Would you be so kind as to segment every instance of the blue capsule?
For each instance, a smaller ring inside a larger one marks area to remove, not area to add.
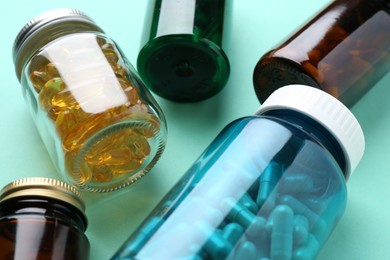
[[[320,189],[314,185],[312,177],[304,174],[297,174],[289,173],[289,174],[283,177],[283,181],[280,181],[280,182],[278,186],[278,191],[281,193],[286,194],[307,193],[317,192]]]
[[[248,193],[244,193],[242,197],[240,198],[239,203],[240,203],[251,211],[252,213],[257,214],[258,210],[258,205],[256,203]]]
[[[205,244],[203,245],[205,252],[206,252],[214,259],[223,259],[227,257],[231,251],[232,251],[233,247],[223,236],[221,230],[215,230],[209,237]]]
[[[293,254],[293,260],[311,260],[316,258],[316,256],[320,249],[320,245],[316,238],[312,235],[310,234],[306,243],[300,247],[295,250]]]
[[[326,223],[323,219],[304,204],[292,196],[288,195],[284,195],[280,200],[281,204],[284,204],[289,206],[296,213],[294,214],[299,214],[304,216],[308,219],[309,223],[309,228],[311,232],[315,235],[319,236],[324,234],[326,231],[327,227]]]
[[[307,241],[309,234],[309,223],[306,217],[302,215],[295,215],[294,217],[294,221],[293,236],[294,246],[299,246]]]
[[[261,208],[266,200],[267,200],[273,190],[278,182],[282,175],[283,170],[281,165],[275,162],[270,162],[265,169],[261,174],[259,178],[259,189],[256,201],[257,205]]]
[[[233,245],[235,245],[243,235],[244,234],[244,230],[242,226],[236,223],[232,223],[234,222],[227,224],[224,228],[222,232],[222,237],[232,244]]]
[[[214,259],[221,259],[226,258],[231,251],[232,249],[232,245],[221,237],[223,236],[215,232],[209,239],[204,246],[206,252],[210,254]]]
[[[235,249],[234,251],[234,255],[233,259],[241,260],[256,260],[257,258],[257,251],[256,247],[252,242],[248,241],[244,241],[238,245]]]
[[[260,216],[256,216],[254,220],[253,220],[251,224],[247,229],[245,233],[248,238],[254,240],[264,240],[264,238],[266,235],[266,226],[267,222],[266,219]]]
[[[294,213],[290,207],[283,205],[279,205],[271,212],[270,218],[272,222],[271,245],[270,253],[271,259],[280,260],[290,260],[292,256],[293,246],[293,233],[294,217]]]
[[[256,217],[252,212],[240,203],[231,198],[229,198],[224,201],[223,206],[226,209],[230,209],[229,213],[228,213],[227,217],[230,221],[235,222],[239,224],[245,229],[246,229],[255,221]]]

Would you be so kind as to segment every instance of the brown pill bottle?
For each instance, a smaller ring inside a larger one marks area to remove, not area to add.
[[[257,97],[262,103],[275,90],[280,87],[291,84],[304,84],[321,89],[336,97],[348,107],[351,107],[390,70],[390,0],[337,0],[332,2],[283,43],[262,56],[254,69],[253,80]]]
[[[87,225],[87,221],[84,211],[84,203],[78,192],[72,187],[62,182],[52,179],[36,177],[38,178],[27,178],[15,181],[9,184],[2,189],[0,193],[0,259],[5,260],[60,260],[64,259],[81,260],[89,259],[89,250],[90,246],[87,238],[84,233]]]

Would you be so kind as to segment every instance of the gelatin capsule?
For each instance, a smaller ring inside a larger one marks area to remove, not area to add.
[[[111,168],[111,174],[110,174],[114,179],[119,178],[121,178],[123,175],[131,173],[137,169],[142,165],[143,161],[143,160],[136,159],[132,159],[128,158],[123,164],[119,165],[113,165]]]
[[[130,105],[133,105],[137,104],[140,99],[138,95],[137,89],[130,83],[130,81],[125,78],[118,78],[118,80],[127,97],[128,97],[128,101],[130,102]]]
[[[307,218],[302,215],[295,215],[294,218],[294,225],[293,234],[294,240],[293,238],[294,244],[294,246],[298,246],[306,242],[308,238],[309,232],[308,233],[309,227],[309,223],[307,219]]]
[[[127,143],[127,147],[131,150],[135,158],[142,160],[150,154],[151,150],[149,143],[146,138],[142,135],[138,134],[133,134],[131,135],[130,135],[125,138],[125,142]]]
[[[290,260],[292,256],[293,244],[293,237],[294,213],[290,207],[283,205],[278,205],[273,211],[270,216],[273,224],[272,228],[271,239],[271,247],[270,251],[271,255],[271,259],[284,260]]]
[[[91,164],[98,165],[103,165],[103,164],[111,166],[117,165],[122,165],[130,158],[134,158],[134,155],[131,150],[126,147],[121,149],[120,148],[111,150],[103,153],[100,153],[98,157],[96,158],[92,158],[96,160],[89,160],[87,161]]]
[[[274,162],[270,162],[265,169],[261,174],[259,180],[260,183],[259,188],[259,192],[256,199],[257,205],[261,208],[264,203],[268,198],[275,187],[280,178],[282,174],[282,166],[278,163]]]
[[[288,195],[286,195],[281,198],[280,203],[283,204],[288,205],[296,213],[294,214],[299,214],[304,216],[308,219],[311,232],[312,233],[316,235],[322,235],[326,230],[326,222],[304,204],[292,196]]]
[[[60,76],[60,75],[57,68],[56,67],[54,63],[50,62],[45,66],[45,71],[49,78],[61,77]]]
[[[56,107],[57,110],[66,109],[72,109],[72,110],[76,109],[80,109],[80,106],[76,100],[72,93],[69,89],[65,89],[55,94],[52,98],[52,102],[51,102],[53,107]]]
[[[80,181],[85,182],[87,182],[91,180],[93,176],[93,174],[92,170],[89,166],[87,162],[83,161],[82,161],[80,165],[79,171],[81,176]]]
[[[310,260],[315,259],[320,249],[320,247],[319,243],[315,237],[311,234],[309,234],[308,238],[307,243],[303,245],[294,251],[292,260]]]
[[[278,191],[283,194],[287,194],[306,193],[315,192],[319,190],[320,189],[316,188],[313,182],[313,178],[310,176],[303,174],[290,174],[283,177],[283,181],[280,182],[278,186]]]
[[[61,78],[56,77],[48,81],[47,82],[41,90],[39,94],[39,99],[41,106],[44,111],[49,111],[52,106],[52,98],[58,93],[66,88],[66,86]]]
[[[244,230],[242,226],[236,223],[233,222],[228,224],[223,228],[222,234],[223,238],[224,238],[233,245],[235,245],[243,235],[244,234]]]
[[[104,166],[98,166],[93,168],[93,173],[92,178],[94,182],[100,183],[104,183],[111,182],[113,179],[113,174],[111,170],[107,167],[103,165]]]
[[[317,195],[306,194],[307,195],[303,196],[298,197],[297,195],[297,199],[298,199],[305,205],[314,212],[321,212],[325,209],[326,205],[326,204],[323,198],[322,198]]]
[[[266,235],[266,223],[267,223],[266,219],[260,216],[256,216],[253,222],[250,224],[245,233],[248,238],[254,240],[259,240],[257,239],[263,240]]]
[[[56,130],[60,137],[62,137],[66,135],[72,131],[75,126],[76,126],[77,122],[75,115],[71,111],[65,110],[67,111],[60,112],[57,117],[55,122]]]
[[[223,206],[224,210],[229,209],[230,209],[229,213],[228,213],[227,217],[230,221],[235,222],[243,226],[244,229],[246,229],[255,221],[256,217],[253,213],[241,204],[231,198],[227,198],[223,203]]]
[[[241,260],[256,260],[257,258],[257,249],[255,245],[252,242],[248,241],[243,241],[239,246],[234,249],[234,255],[233,259]]]
[[[99,130],[106,126],[108,126],[111,122],[109,113],[101,113],[97,114],[91,115],[82,122],[75,127],[73,131],[66,135],[63,141],[63,148],[67,151],[73,150],[80,146],[91,136]]]
[[[41,90],[48,80],[50,79],[45,72],[37,71],[33,71],[32,73],[31,71],[30,78],[31,82],[34,88],[37,93],[40,93]]]
[[[46,67],[49,62],[50,64],[50,62],[45,56],[41,55],[37,55],[37,56],[32,57],[30,64],[28,67],[28,74],[30,74],[35,71],[44,72],[46,73]]]
[[[134,121],[140,120],[144,120],[143,124],[139,126],[140,127],[135,130],[136,131],[147,138],[150,138],[155,136],[160,124],[155,116],[147,112],[141,103],[137,102],[137,105],[131,106],[123,117],[120,117],[120,120],[136,120]]]
[[[209,237],[203,247],[205,251],[206,252],[214,259],[223,259],[227,257],[228,255],[232,250],[232,245],[222,236],[221,231],[222,230],[215,230]]]
[[[248,193],[244,193],[239,202],[240,203],[250,210],[252,213],[257,214],[258,210],[258,207],[256,203]]]
[[[82,162],[82,159],[76,169],[75,161],[76,163],[76,158],[79,152],[78,150],[73,150],[75,151],[67,152],[65,153],[64,158],[65,163],[65,167],[68,173],[72,178],[77,179],[79,183],[84,183],[90,181],[92,178],[92,172],[88,165],[83,161]]]

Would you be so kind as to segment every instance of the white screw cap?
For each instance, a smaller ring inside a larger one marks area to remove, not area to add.
[[[348,178],[355,169],[360,161],[363,155],[365,147],[365,141],[363,132],[360,125],[355,117],[350,110],[334,97],[327,93],[316,88],[304,85],[289,85],[278,89],[271,95],[267,99],[260,107],[256,113],[258,115],[266,113],[267,111],[283,109],[287,109],[299,112],[315,120],[319,123],[331,133],[339,143],[344,153],[346,161],[346,178]]]

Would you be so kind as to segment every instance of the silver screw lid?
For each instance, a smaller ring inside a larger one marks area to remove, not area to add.
[[[34,52],[49,42],[64,35],[77,32],[84,32],[89,31],[104,32],[101,28],[97,26],[91,18],[79,10],[63,8],[65,9],[56,9],[40,14],[28,22],[21,30],[14,41],[13,50],[13,58],[18,79],[20,80],[22,71],[24,64]]]

